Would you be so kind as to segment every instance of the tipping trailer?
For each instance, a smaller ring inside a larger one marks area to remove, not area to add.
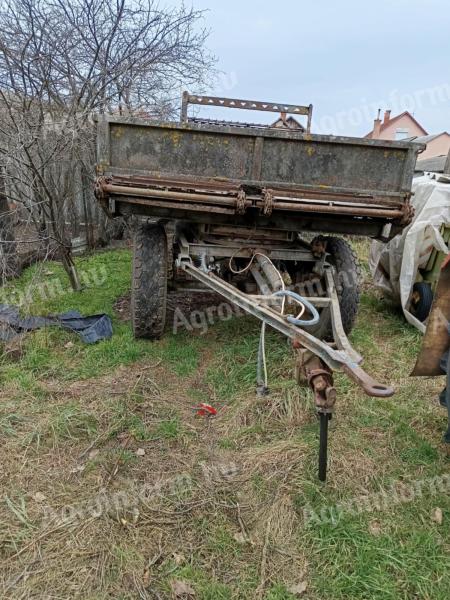
[[[352,234],[388,240],[412,220],[411,187],[416,157],[425,146],[412,143],[311,134],[312,107],[193,95],[184,92],[180,122],[159,122],[119,116],[98,116],[96,197],[110,216],[137,217],[140,222],[135,232],[132,291],[132,325],[136,337],[157,338],[164,333],[168,286],[213,290],[263,322],[259,359],[258,391],[267,392],[263,330],[267,323],[290,338],[296,353],[297,380],[311,385],[320,422],[319,478],[325,480],[327,431],[336,396],[331,371],[342,370],[371,396],[391,396],[394,390],[374,380],[359,366],[362,360],[346,338],[356,319],[359,297],[359,273],[356,257],[348,242],[334,234]],[[277,122],[272,126],[187,117],[189,104],[281,113]],[[304,127],[287,115],[306,118]]]

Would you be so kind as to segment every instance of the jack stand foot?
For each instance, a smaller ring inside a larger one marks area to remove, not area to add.
[[[267,396],[271,393],[270,392],[269,388],[264,385],[258,385],[256,389],[256,392],[258,396],[263,396],[261,397]]]
[[[318,477],[320,481],[324,482],[326,481],[327,469],[328,440],[328,423],[331,418],[331,413],[318,412],[320,428],[319,454]]]

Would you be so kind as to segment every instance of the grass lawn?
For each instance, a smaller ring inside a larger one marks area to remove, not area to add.
[[[259,324],[248,316],[214,322],[205,332],[182,330],[153,343],[133,340],[129,324],[114,308],[117,300],[129,292],[131,263],[129,250],[105,252],[76,260],[86,288],[73,294],[58,263],[35,265],[2,291],[0,302],[21,303],[24,314],[49,314],[77,308],[82,314],[109,313],[113,319],[114,338],[88,347],[73,334],[55,328],[37,331],[21,339],[19,353],[2,355],[0,366],[0,486],[0,598],[158,599],[163,598],[293,600],[298,597],[311,599],[448,600],[450,587],[450,492],[448,451],[442,440],[446,416],[436,401],[443,379],[409,379],[422,337],[371,288],[367,265],[367,243],[356,243],[366,277],[359,319],[350,341],[365,358],[365,370],[395,387],[398,393],[389,400],[368,398],[344,376],[336,373],[337,409],[331,422],[329,479],[325,485],[317,481],[318,425],[309,391],[294,384],[292,353],[284,339],[272,331],[267,336],[270,396],[259,399],[254,393]],[[219,412],[214,419],[201,418],[191,409],[200,402],[211,403]]]

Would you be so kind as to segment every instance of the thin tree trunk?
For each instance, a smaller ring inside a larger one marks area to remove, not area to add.
[[[14,228],[13,221],[7,198],[5,180],[0,172],[0,281],[3,285],[6,280],[19,275],[20,269],[17,258],[17,250],[14,235]]]
[[[66,272],[69,278],[71,286],[74,291],[82,291],[82,286],[79,279],[78,273],[71,254],[71,250],[65,247],[61,247],[61,256],[63,265]]]

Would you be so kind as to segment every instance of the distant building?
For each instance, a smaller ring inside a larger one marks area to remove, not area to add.
[[[425,143],[427,146],[424,152],[420,154],[419,159],[422,160],[442,156],[446,157],[450,150],[450,134],[446,132],[443,132],[438,134],[408,138],[408,141],[413,141],[419,143]]]
[[[270,126],[273,128],[279,128],[297,130],[303,133],[305,129],[294,117],[290,116],[286,118],[285,113],[282,113],[280,117]]]
[[[372,139],[395,140],[402,140],[413,137],[427,136],[428,132],[422,127],[409,111],[405,111],[397,116],[391,118],[391,110],[385,110],[383,122],[380,118],[380,110],[378,116],[374,121],[374,129],[364,137]]]
[[[442,156],[447,156],[450,150],[450,134],[446,132],[430,135],[407,110],[391,119],[391,111],[386,109],[383,120],[380,119],[380,110],[377,117],[374,121],[374,129],[364,137],[374,139],[412,141],[426,144],[427,146],[424,152],[420,154],[419,160],[427,159]]]

